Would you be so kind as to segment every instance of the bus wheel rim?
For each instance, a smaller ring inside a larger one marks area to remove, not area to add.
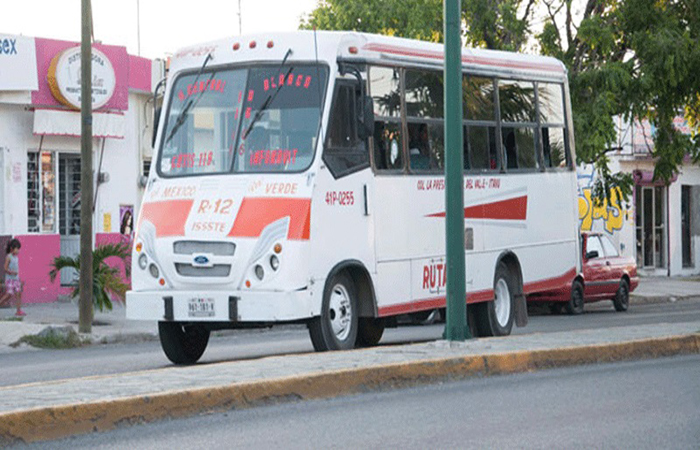
[[[506,326],[509,320],[511,304],[511,298],[508,286],[505,280],[500,278],[496,284],[494,305],[495,307],[496,318],[500,326]]]
[[[329,306],[329,317],[331,328],[335,337],[340,341],[344,341],[350,333],[352,320],[352,311],[349,293],[344,285],[336,284],[331,291]]]

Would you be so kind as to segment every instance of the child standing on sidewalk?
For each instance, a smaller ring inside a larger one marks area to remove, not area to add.
[[[0,305],[7,303],[12,296],[15,296],[16,312],[16,316],[25,316],[25,314],[21,308],[21,299],[22,287],[19,275],[19,260],[18,256],[21,245],[18,239],[12,239],[7,245],[6,252],[7,254],[4,265],[5,273],[5,282],[6,292],[0,299]]]

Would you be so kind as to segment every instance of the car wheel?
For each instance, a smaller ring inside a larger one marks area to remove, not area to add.
[[[623,278],[621,281],[613,301],[614,306],[617,312],[622,312],[627,311],[629,306],[629,285],[627,280]]]
[[[349,276],[343,272],[334,275],[327,281],[324,293],[321,315],[311,320],[308,325],[311,340],[316,351],[339,350],[346,350],[354,348],[356,343],[358,330],[357,301],[354,284]]]
[[[513,299],[517,288],[515,279],[508,268],[503,262],[499,262],[496,271],[494,279],[494,301],[479,303],[475,309],[476,317],[476,322],[479,336],[505,336],[510,334],[513,325],[514,315]]]
[[[575,280],[572,285],[571,296],[566,306],[566,310],[568,314],[577,315],[583,313],[584,307],[584,291],[582,283],[578,280]]]
[[[385,328],[385,320],[376,318],[362,317],[364,318],[359,318],[357,340],[357,347],[369,347],[377,345],[380,341]]]
[[[210,335],[210,331],[199,325],[184,324],[179,322],[159,322],[158,326],[159,332],[159,336],[162,348],[169,360],[176,364],[187,365],[196,363],[200,358],[206,349]]]

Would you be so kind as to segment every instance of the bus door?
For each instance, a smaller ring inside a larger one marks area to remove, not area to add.
[[[328,271],[339,262],[353,260],[361,262],[370,273],[375,273],[374,236],[373,218],[374,212],[373,196],[375,188],[369,161],[368,136],[362,130],[363,91],[356,77],[352,75],[336,78],[332,99],[329,124],[322,137],[325,144],[314,197],[312,226],[311,233],[314,253],[322,262],[322,276],[328,275]]]

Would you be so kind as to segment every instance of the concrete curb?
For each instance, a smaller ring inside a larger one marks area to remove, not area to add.
[[[673,303],[681,301],[691,301],[700,299],[700,296],[696,295],[645,295],[641,296],[641,295],[630,294],[630,305],[660,304],[661,303]]]
[[[463,356],[350,369],[196,389],[183,390],[113,399],[100,402],[23,410],[0,414],[0,446],[16,443],[58,439],[72,435],[101,431],[168,418],[184,417],[201,413],[232,410],[291,401],[327,398],[377,390],[413,386],[443,380],[457,380],[471,377],[516,373],[558,367],[700,353],[700,333],[632,341],[608,345],[597,345],[543,350]]]

